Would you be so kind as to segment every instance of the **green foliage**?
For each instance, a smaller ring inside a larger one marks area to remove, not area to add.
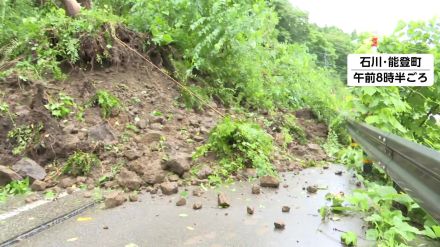
[[[287,129],[289,134],[293,136],[299,143],[304,144],[307,142],[306,136],[305,132],[302,127],[298,125],[297,121],[295,116],[290,114],[283,115],[282,124],[283,127]]]
[[[110,117],[116,111],[121,107],[121,103],[119,99],[107,91],[105,90],[99,90],[93,98],[92,102],[98,105],[101,109],[101,115],[105,118]]]
[[[357,244],[357,234],[353,232],[349,231],[344,233],[341,235],[341,242],[346,246],[356,246]]]
[[[341,194],[327,194],[326,199],[331,201],[330,206],[325,206],[320,209],[320,214],[324,220],[332,214],[345,214],[351,212],[361,213],[365,215],[364,220],[368,222],[367,239],[376,241],[378,246],[388,247],[399,246],[406,246],[411,241],[415,239],[417,235],[424,235],[434,239],[439,238],[434,231],[440,228],[425,212],[421,211],[419,206],[406,194],[397,192],[393,187],[365,181],[366,189],[358,189],[348,196]],[[407,216],[402,213],[401,208],[403,207],[408,211]],[[413,225],[424,226],[423,230],[417,228]],[[428,219],[424,222],[415,222],[419,219]],[[397,203],[400,207],[396,208]]]
[[[256,124],[232,119],[227,117],[212,130],[209,137],[208,143],[198,148],[193,157],[196,159],[211,151],[215,152],[220,159],[219,165],[210,179],[219,182],[223,179],[227,178],[231,174],[236,172],[246,167],[255,167],[259,176],[270,174],[275,175],[275,170],[271,163],[269,157],[273,149],[271,136],[264,131],[261,127]]]
[[[281,42],[293,42],[302,43],[306,42],[309,38],[310,33],[310,29],[308,19],[308,14],[301,10],[294,7],[291,3],[286,0],[273,0],[272,4],[279,17],[279,21],[276,27],[279,30],[278,39]]]
[[[18,74],[22,80],[31,79],[39,79],[43,77],[53,77],[60,79],[64,77],[59,64],[66,61],[72,64],[78,62],[80,58],[79,50],[81,39],[88,35],[92,36],[101,31],[104,23],[112,23],[119,22],[120,19],[112,15],[105,10],[96,9],[92,10],[81,9],[81,15],[76,18],[72,18],[66,15],[64,10],[56,6],[50,1],[43,7],[35,8],[33,1],[6,1],[6,8],[13,11],[6,11],[4,19],[6,21],[1,24],[4,28],[0,29],[0,49],[4,50],[2,59],[12,61],[15,66],[0,73],[0,78],[13,74]],[[104,51],[101,56],[105,55],[109,51]],[[23,15],[15,16],[18,13],[23,13]],[[6,61],[0,61],[1,66]]]
[[[434,86],[428,87],[411,87],[353,88],[353,94],[356,95],[354,108],[359,109],[359,119],[376,126],[386,131],[400,135],[438,150],[440,150],[440,126],[435,120],[433,116],[440,113],[440,87],[439,76],[436,76]],[[388,37],[384,37],[379,47],[379,52],[385,53],[396,54],[430,53],[434,55],[435,59],[440,59],[440,32],[438,28],[439,22],[436,18],[427,22],[400,22],[394,34]],[[436,63],[434,69],[436,75],[439,73],[440,65]]]
[[[45,107],[51,112],[52,116],[59,118],[64,118],[68,116],[72,111],[72,107],[75,107],[76,105],[73,98],[63,93],[60,93],[57,101],[49,101],[49,102]]]
[[[66,163],[63,168],[63,173],[66,174],[70,174],[76,176],[84,175],[88,175],[91,171],[93,167],[98,166],[102,163],[99,159],[95,154],[82,152],[83,151],[79,151],[69,156],[69,157],[66,162]]]
[[[7,136],[9,140],[13,141],[15,143],[15,147],[13,148],[12,153],[15,155],[19,155],[23,153],[29,146],[29,145],[34,144],[38,142],[40,137],[40,132],[43,128],[42,124],[33,125],[35,124],[31,124],[29,125],[23,125],[19,127],[16,127],[8,132]]]
[[[10,195],[21,195],[26,194],[30,192],[29,183],[29,178],[26,178],[22,180],[14,180],[7,184],[3,187],[0,187],[0,202],[5,202]]]

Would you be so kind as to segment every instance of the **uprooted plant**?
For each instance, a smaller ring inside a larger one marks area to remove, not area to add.
[[[212,183],[216,183],[220,182],[231,175],[244,168],[249,167],[256,168],[258,176],[270,174],[273,175],[276,173],[270,161],[270,156],[273,149],[272,137],[264,131],[261,127],[256,124],[244,121],[236,120],[227,117],[213,129],[209,137],[208,143],[198,148],[193,157],[196,159],[211,151],[216,153],[219,158],[220,156],[219,166],[215,168],[214,174],[209,177]]]

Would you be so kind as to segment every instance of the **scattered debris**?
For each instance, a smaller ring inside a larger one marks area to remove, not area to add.
[[[23,179],[20,175],[9,168],[5,166],[1,166],[0,164],[0,186],[3,186],[10,182],[14,180],[19,180]]]
[[[44,168],[40,166],[37,162],[28,158],[22,158],[12,166],[12,169],[22,177],[29,177],[34,180],[43,180],[46,176],[47,175]]]
[[[318,189],[318,186],[314,185],[310,186],[309,186],[306,188],[307,192],[313,194],[311,193],[316,193]]]
[[[204,192],[201,188],[197,187],[199,188],[195,188],[192,193],[193,196],[199,197],[203,195]]]
[[[116,177],[116,180],[119,185],[124,188],[127,188],[131,190],[138,190],[142,183],[142,180],[135,172],[127,170],[126,168],[122,168],[120,172]]]
[[[105,203],[105,208],[113,208],[122,205],[127,199],[125,195],[121,192],[115,191],[105,196],[104,204]]]
[[[343,172],[344,171],[337,171],[336,170],[335,175],[341,176]]]
[[[226,208],[230,206],[230,204],[229,200],[225,194],[223,193],[219,193],[218,196],[218,206],[222,208]]]
[[[32,184],[30,188],[33,190],[31,191],[41,191],[45,190],[47,186],[46,182],[39,180],[35,180]]]
[[[131,202],[135,202],[139,200],[139,197],[137,193],[133,193],[129,194],[129,201]]]
[[[110,228],[107,226],[103,226],[104,231],[105,230],[108,230]]]
[[[260,186],[263,187],[278,188],[280,183],[277,177],[273,176],[268,176],[262,176],[260,179]]]
[[[247,212],[249,215],[253,215],[254,213],[254,208],[249,206],[247,206]]]
[[[160,188],[163,194],[165,195],[169,195],[178,193],[178,186],[176,182],[165,182],[161,184],[160,183]]]
[[[285,228],[285,223],[281,220],[277,220],[279,221],[275,221],[274,224],[275,229],[280,230],[284,230]]]
[[[186,205],[186,199],[182,197],[176,202],[176,206],[182,206]]]
[[[31,203],[38,200],[39,199],[37,195],[33,194],[31,195],[27,197],[26,196],[25,203]]]
[[[84,191],[83,197],[86,198],[91,198],[92,197],[92,193],[90,191],[86,191],[85,193]]]
[[[66,190],[67,194],[71,194],[76,190],[72,187],[68,187]]]
[[[187,157],[183,154],[179,154],[177,155],[176,155],[172,158],[166,161],[164,161],[164,168],[173,172],[180,176],[181,176],[187,171],[189,171],[190,167],[190,165]]]
[[[252,194],[260,194],[261,190],[260,186],[256,184],[255,183],[252,187]]]
[[[198,210],[202,208],[202,203],[200,202],[195,202],[193,205],[193,209],[196,210]]]
[[[282,212],[286,213],[290,212],[290,207],[288,206],[283,206],[282,208]]]

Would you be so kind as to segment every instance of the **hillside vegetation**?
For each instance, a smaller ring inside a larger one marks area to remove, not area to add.
[[[370,53],[371,34],[345,33],[337,27],[320,27],[309,22],[308,15],[284,0],[94,0],[91,8],[82,8],[76,16],[69,16],[64,8],[67,1],[3,0],[0,7],[0,116],[3,129],[0,134],[5,141],[0,146],[3,161],[14,162],[23,157],[31,157],[43,164],[54,179],[61,175],[87,176],[97,167],[107,165],[107,172],[91,179],[97,186],[124,184],[124,176],[140,176],[152,186],[162,181],[164,176],[161,165],[178,175],[177,180],[205,172],[209,184],[214,185],[234,177],[240,178],[240,170],[256,169],[255,176],[276,175],[278,171],[298,169],[287,164],[299,162],[301,167],[318,165],[325,161],[338,161],[360,171],[362,166],[362,150],[352,142],[344,126],[344,118],[353,118],[440,151],[440,127],[434,116],[440,114],[440,63],[435,63],[436,81],[432,87],[379,87],[349,88],[345,85],[347,53]],[[440,228],[411,198],[391,188],[392,181],[377,167],[369,178],[358,177],[365,185],[351,197],[328,195],[333,205],[320,210],[324,220],[337,211],[353,211],[365,214],[371,228],[368,237],[379,242],[379,246],[405,246],[417,236],[426,236],[433,239],[440,238]],[[400,22],[393,35],[382,38],[379,47],[380,53],[430,53],[440,60],[440,21],[434,20],[427,22]],[[68,128],[69,136],[104,122],[113,126],[118,138],[111,136],[106,129],[98,129],[105,139],[118,139],[118,143],[93,146],[86,142],[75,142],[74,147],[63,145],[52,150],[44,143],[63,143],[64,135],[56,136]],[[186,155],[193,153],[192,167],[175,167],[183,149]],[[142,149],[146,144],[152,147],[143,154],[126,155],[126,150]],[[154,160],[147,168],[158,173],[145,174],[143,165],[135,160]],[[168,136],[146,134],[145,129],[167,132]],[[0,195],[13,194],[10,183],[1,191]],[[30,106],[32,114],[24,113],[21,102]],[[136,191],[140,186],[137,181],[127,186]],[[403,213],[395,205],[396,201],[408,209]],[[142,123],[142,116],[149,118],[148,127]],[[351,205],[341,209],[343,201]]]

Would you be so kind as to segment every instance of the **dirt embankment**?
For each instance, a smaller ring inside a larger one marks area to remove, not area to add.
[[[187,183],[197,184],[206,180],[212,169],[207,165],[200,168],[197,174],[191,174],[190,169],[195,165],[190,156],[195,149],[206,141],[210,130],[214,127],[221,117],[216,112],[227,113],[229,110],[212,103],[214,109],[208,108],[199,112],[185,109],[177,100],[180,88],[155,67],[133,55],[129,55],[126,49],[121,56],[122,47],[118,47],[119,51],[115,50],[113,56],[115,61],[114,65],[104,68],[97,66],[88,71],[72,70],[65,81],[26,82],[6,81],[0,84],[0,91],[4,92],[3,101],[9,105],[11,117],[4,113],[0,118],[0,166],[16,168],[21,166],[21,175],[37,167],[44,167],[46,174],[43,179],[44,186],[38,186],[39,189],[58,187],[67,188],[75,185],[85,184],[89,189],[98,186],[136,190],[145,186],[149,192],[156,193],[162,182],[174,183],[161,191],[173,190],[175,186]],[[301,169],[300,160],[325,161],[326,157],[319,144],[327,136],[327,126],[317,122],[310,110],[290,112],[296,116],[299,127],[304,130],[306,142],[293,141],[285,147],[289,155],[297,157],[295,161],[280,153],[276,154],[272,160],[279,171]],[[96,154],[102,162],[101,166],[95,167],[87,177],[69,177],[62,174],[62,168],[67,158],[78,150]],[[91,104],[93,98],[99,90],[105,90],[122,101],[120,109],[106,118],[102,116],[100,108],[95,104]],[[59,97],[60,93],[73,98],[76,105],[68,117],[62,119],[54,118],[45,106]],[[27,144],[20,154],[13,154],[13,150],[20,144],[20,139],[8,137],[13,129],[22,128]],[[83,56],[91,58],[101,46],[96,40],[83,43]],[[128,44],[136,44],[138,36],[129,32],[121,32],[120,39]],[[153,49],[147,54],[161,66],[161,53]],[[277,123],[277,117],[287,114],[281,112],[273,116],[261,115]],[[269,128],[269,132],[278,140],[279,128]],[[214,164],[215,157],[208,157],[208,163]],[[24,156],[34,161],[22,160]]]

